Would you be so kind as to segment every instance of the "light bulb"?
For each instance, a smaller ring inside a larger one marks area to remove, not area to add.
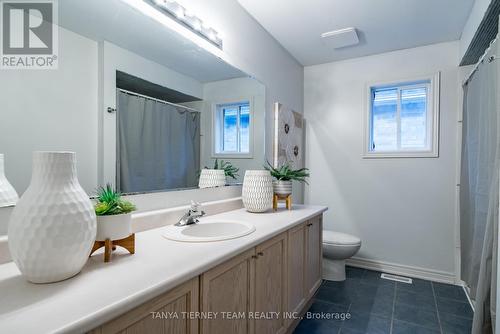
[[[169,12],[175,16],[180,19],[182,19],[184,16],[185,9],[181,5],[174,1],[169,1],[167,0],[164,4],[164,8],[169,11]]]

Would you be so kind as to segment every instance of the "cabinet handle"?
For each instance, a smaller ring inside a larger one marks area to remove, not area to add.
[[[265,254],[262,252],[258,252],[257,254],[258,256],[262,256]]]
[[[252,255],[251,258],[253,259],[257,259],[257,256],[256,255]]]
[[[308,223],[307,226],[309,227],[313,225],[312,223]]]

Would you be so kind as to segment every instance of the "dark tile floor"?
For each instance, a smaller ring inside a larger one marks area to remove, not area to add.
[[[402,283],[381,279],[379,272],[350,267],[346,267],[347,280],[343,282],[324,281],[317,293],[309,312],[315,317],[305,317],[295,330],[294,334],[425,334],[470,334],[473,314],[462,287],[416,279],[413,279],[413,284]],[[325,314],[330,314],[330,319],[325,319]],[[318,319],[319,315],[324,315],[323,319]]]

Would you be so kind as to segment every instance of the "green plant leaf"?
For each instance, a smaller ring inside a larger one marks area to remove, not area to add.
[[[294,180],[299,182],[303,182],[308,184],[306,178],[310,176],[308,168],[302,168],[294,170],[287,164],[282,164],[284,165],[274,168],[267,160],[267,165],[264,166],[265,169],[268,170],[275,179],[283,181],[287,181]]]
[[[227,161],[221,160],[216,159],[214,165],[214,169],[223,170],[224,170],[225,174],[225,176],[233,178],[233,179],[237,179],[239,170],[240,169],[234,166],[233,166],[231,162]]]
[[[100,216],[107,215],[111,215],[126,214],[136,210],[135,205],[130,202],[121,199],[121,194],[114,189],[109,182],[105,187],[100,186],[97,190],[97,202],[94,207],[96,215]]]

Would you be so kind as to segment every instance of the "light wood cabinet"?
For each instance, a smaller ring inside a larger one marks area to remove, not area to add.
[[[283,233],[256,247],[255,284],[255,311],[259,314],[266,314],[265,318],[255,320],[255,333],[264,334],[280,334],[286,331],[287,322],[283,315],[287,308],[287,233]]]
[[[199,279],[197,277],[166,293],[157,297],[113,320],[97,328],[90,332],[92,334],[106,334],[110,333],[131,334],[153,333],[156,334],[193,334],[198,333],[198,320],[187,317],[185,312],[195,312],[199,310]]]
[[[305,270],[306,298],[312,297],[321,284],[322,276],[322,264],[321,266],[322,258],[322,215],[313,218],[306,222],[306,244],[305,248],[306,252],[305,256],[306,260]]]
[[[212,312],[217,315],[217,319],[203,319],[201,322],[201,333],[208,334],[232,333],[237,334],[254,333],[254,321],[247,316],[255,309],[254,295],[255,258],[256,260],[255,249],[252,249],[208,271],[201,276],[201,311],[205,314]],[[229,320],[228,316],[235,316]]]
[[[284,333],[287,325],[283,316],[287,306],[287,235],[284,233],[261,244],[255,248],[210,270],[202,275],[201,282],[201,311],[205,314],[210,311],[218,315],[217,319],[205,319],[201,321],[201,333],[206,334],[233,333],[244,333],[275,334]],[[230,314],[235,319],[227,319]],[[265,318],[259,315],[266,314]],[[225,317],[223,312],[227,313]]]
[[[222,333],[235,334],[280,334],[291,332],[299,321],[290,317],[293,312],[301,314],[310,303],[312,297],[321,284],[322,238],[322,214],[311,219],[242,253],[195,278],[158,297],[93,330],[92,334],[118,333],[129,334],[140,333],[167,334],[218,334]],[[191,319],[185,315],[189,312],[196,312],[200,318]],[[258,318],[262,315],[266,315],[266,319]],[[179,315],[173,319],[172,314]],[[285,312],[289,317],[284,317]]]
[[[306,224],[302,224],[293,228],[288,231],[288,310],[290,312],[300,312],[304,306],[306,302],[305,271],[306,251],[305,253],[306,241]],[[289,319],[289,323],[293,320]]]

